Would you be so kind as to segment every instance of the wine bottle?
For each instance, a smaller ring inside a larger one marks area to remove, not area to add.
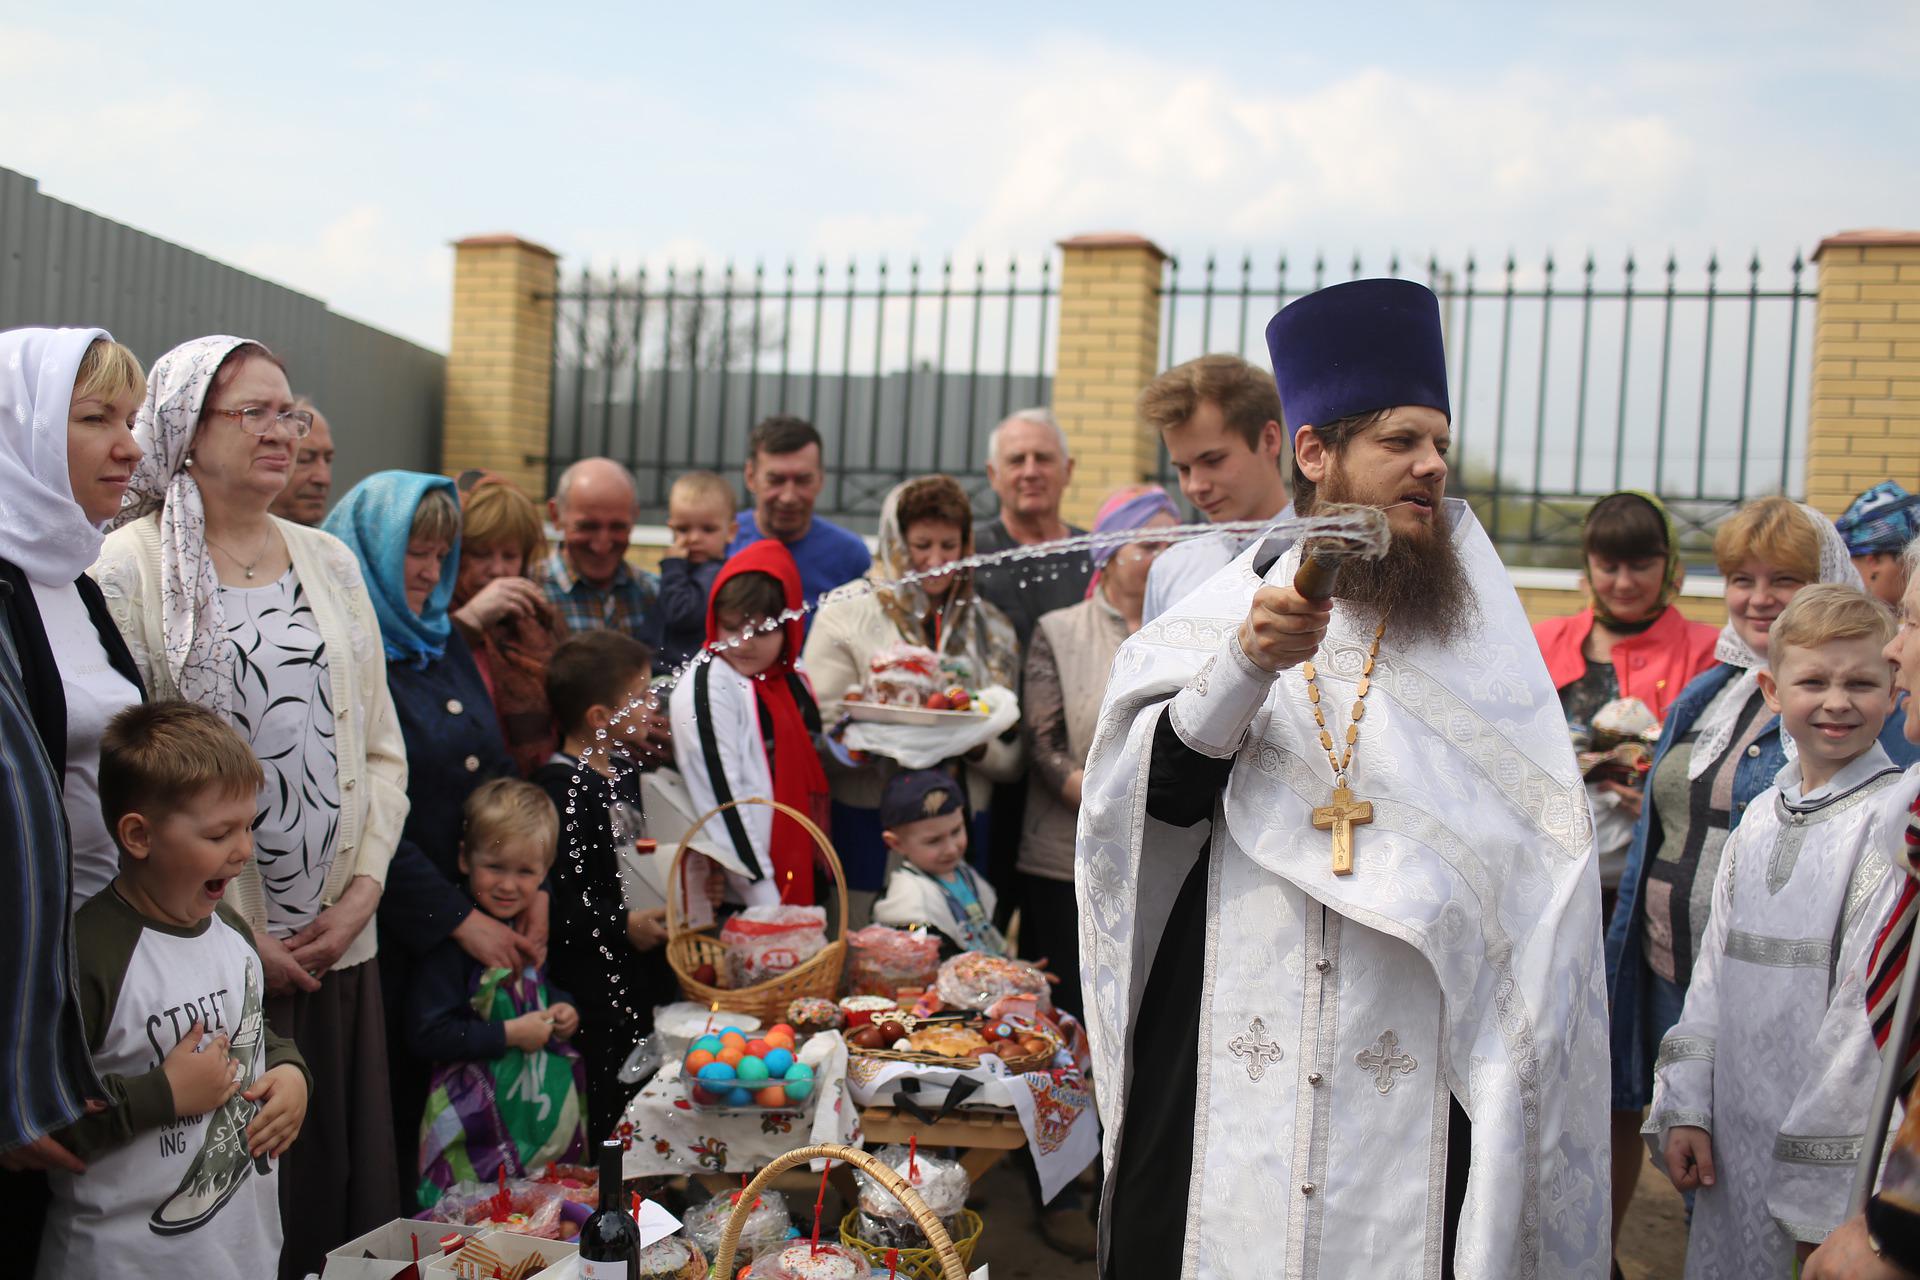
[[[584,1280],[637,1280],[640,1238],[638,1225],[623,1207],[623,1145],[617,1138],[601,1143],[599,1166],[600,1207],[582,1226],[579,1238],[580,1273]]]

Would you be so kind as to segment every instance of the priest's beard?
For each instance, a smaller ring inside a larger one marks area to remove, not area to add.
[[[1432,643],[1445,647],[1464,636],[1477,615],[1468,574],[1448,531],[1442,524],[1442,510],[1436,501],[1434,521],[1422,530],[1392,533],[1386,554],[1377,560],[1354,557],[1341,562],[1333,592],[1339,599],[1387,611],[1390,636],[1411,643]],[[1386,500],[1362,492],[1336,460],[1313,495],[1312,505],[1356,502],[1380,507]]]

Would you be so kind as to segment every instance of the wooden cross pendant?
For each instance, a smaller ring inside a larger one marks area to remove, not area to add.
[[[1356,801],[1349,787],[1339,786],[1334,789],[1329,804],[1313,809],[1312,824],[1318,830],[1330,830],[1332,834],[1332,872],[1337,875],[1350,875],[1353,870],[1353,826],[1369,824],[1374,820],[1371,802]]]

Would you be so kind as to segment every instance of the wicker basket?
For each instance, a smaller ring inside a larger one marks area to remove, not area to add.
[[[762,1169],[743,1190],[726,1225],[714,1263],[713,1275],[720,1278],[734,1275],[734,1261],[740,1233],[759,1193],[781,1173],[815,1159],[837,1160],[857,1166],[886,1188],[906,1207],[931,1244],[929,1249],[910,1252],[931,1254],[939,1267],[911,1273],[938,1280],[967,1280],[967,1264],[941,1222],[912,1187],[896,1171],[865,1151],[837,1144],[817,1144],[790,1150]],[[971,1239],[977,1240],[979,1232],[976,1228]],[[902,1263],[909,1251],[902,1250]]]
[[[924,1280],[940,1280],[943,1274],[940,1255],[931,1247],[898,1249],[896,1276]],[[884,1272],[889,1247],[871,1244],[855,1234],[859,1213],[856,1207],[841,1221],[839,1238],[843,1245],[859,1251],[867,1257],[877,1276]],[[975,1210],[964,1209],[961,1216],[966,1225],[966,1235],[952,1241],[963,1268],[971,1268],[972,1256],[984,1230],[984,1220]]]
[[[897,1062],[965,1070],[979,1066],[979,1059],[968,1057],[952,1057],[933,1053],[905,1050],[850,1048],[850,1053],[854,1056],[889,1062]],[[1047,1041],[1052,1047],[1044,1054],[1026,1055],[1002,1059],[1009,1072],[1016,1075],[1047,1069],[1062,1046],[1062,1041],[1050,1028],[1040,1022],[1033,1029],[1033,1034]]]
[[[799,997],[814,996],[834,999],[839,988],[846,958],[847,906],[846,879],[837,855],[827,836],[807,816],[780,802],[750,796],[711,809],[688,828],[676,849],[669,871],[667,959],[687,999],[710,1006],[757,1016],[765,1023],[780,1022],[790,1001]],[[724,988],[696,981],[691,974],[705,963],[722,972],[726,963],[726,949],[713,931],[686,929],[680,900],[681,866],[697,833],[712,819],[740,805],[764,805],[790,817],[810,834],[836,885],[838,926],[824,949],[789,972],[750,987]]]

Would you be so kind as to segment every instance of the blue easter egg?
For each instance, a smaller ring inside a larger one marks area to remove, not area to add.
[[[747,1056],[742,1058],[737,1067],[737,1076],[741,1082],[759,1082],[769,1078],[770,1070],[765,1061],[759,1057]]]
[[[796,1062],[791,1065],[785,1075],[785,1079],[789,1081],[800,1080],[812,1080],[814,1073],[813,1068],[806,1063]]]
[[[714,1061],[701,1067],[698,1073],[698,1078],[705,1081],[726,1083],[733,1081],[736,1076],[735,1068],[727,1063],[720,1061]]]
[[[800,1102],[809,1097],[814,1087],[812,1079],[789,1078],[785,1081],[784,1088],[787,1099],[791,1102]]]
[[[689,1052],[703,1050],[717,1055],[723,1047],[723,1043],[718,1035],[708,1034],[695,1039],[690,1046]]]
[[[777,1048],[770,1051],[764,1059],[769,1075],[774,1078],[785,1078],[794,1064],[794,1056],[789,1050]]]
[[[748,1089],[736,1087],[727,1094],[726,1105],[733,1107],[746,1107],[753,1104],[753,1094]]]
[[[724,1038],[728,1033],[740,1034],[744,1035],[737,1026],[729,1024],[720,1028],[714,1033],[717,1037]]]

